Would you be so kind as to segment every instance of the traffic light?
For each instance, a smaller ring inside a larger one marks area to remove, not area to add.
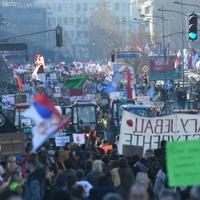
[[[115,62],[115,51],[112,51],[111,54],[111,62]]]
[[[63,32],[62,27],[58,25],[56,28],[56,46],[60,48],[61,47],[63,46]]]
[[[148,85],[148,75],[145,73],[143,76],[143,81],[144,85]]]
[[[190,15],[189,16],[189,29],[188,34],[189,40],[193,40],[192,41],[197,39],[197,26],[198,16],[194,13]]]

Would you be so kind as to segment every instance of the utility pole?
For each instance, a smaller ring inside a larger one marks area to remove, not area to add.
[[[183,88],[185,87],[185,83],[184,72],[184,59],[183,55],[184,43],[184,30],[183,23],[184,25],[183,15],[181,15],[181,20],[182,34],[181,49],[182,47],[182,57],[181,55],[182,61],[182,74]],[[181,11],[183,14],[183,0],[181,0]]]
[[[162,12],[162,25],[163,39],[163,44],[164,52],[163,50],[164,60],[164,66],[165,68],[167,63],[165,62],[167,62],[166,51],[165,36],[165,31],[164,16],[164,12],[163,5],[161,10]],[[165,78],[166,80],[166,77]]]

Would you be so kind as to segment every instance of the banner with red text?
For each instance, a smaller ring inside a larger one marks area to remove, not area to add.
[[[122,154],[123,146],[124,145],[144,146],[144,151],[148,149],[154,149],[158,148],[160,143],[162,140],[171,141],[176,141],[193,140],[200,139],[200,115],[184,114],[174,114],[166,116],[161,117],[147,118],[136,115],[131,113],[127,111],[123,111],[121,127],[118,148],[119,153]]]

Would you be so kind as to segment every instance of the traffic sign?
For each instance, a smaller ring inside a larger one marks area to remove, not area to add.
[[[144,73],[147,73],[149,70],[149,68],[146,64],[142,69]]]

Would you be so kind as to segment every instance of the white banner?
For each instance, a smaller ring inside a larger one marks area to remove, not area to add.
[[[166,116],[161,117],[147,118],[138,116],[131,113],[127,111],[123,111],[122,121],[118,146],[118,150],[121,155],[123,146],[124,145],[144,146],[144,151],[148,149],[154,149],[158,148],[160,143],[162,140],[171,141],[189,140],[200,139],[200,115],[182,114],[174,114]]]
[[[57,136],[56,135],[55,140],[56,147],[61,147],[65,146],[66,143],[70,143],[70,136]]]

